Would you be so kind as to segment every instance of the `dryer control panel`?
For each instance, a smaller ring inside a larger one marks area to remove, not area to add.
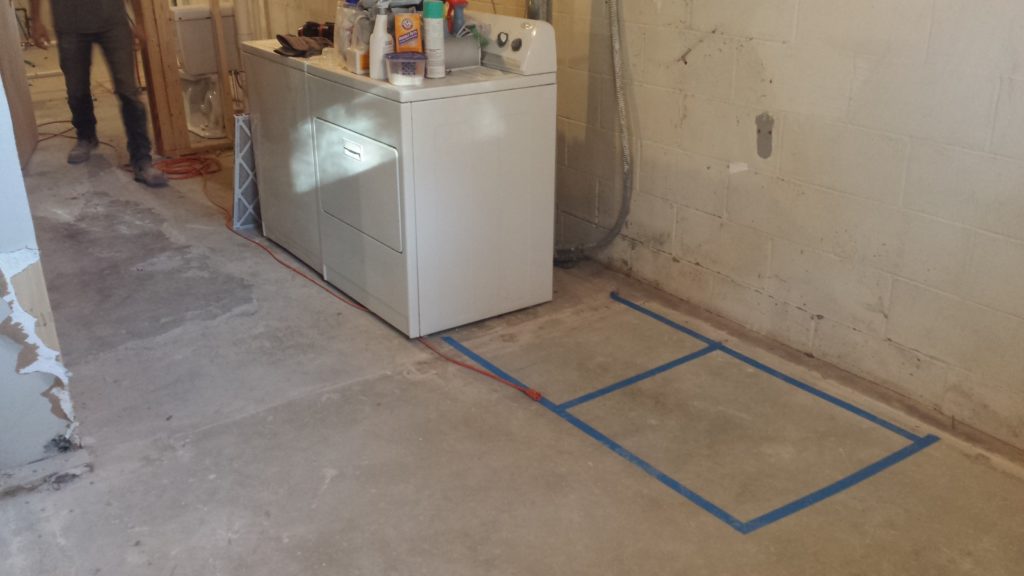
[[[488,67],[522,75],[554,73],[557,68],[557,59],[554,28],[547,22],[467,10],[465,14],[466,23],[476,25],[478,31],[487,41],[482,50],[482,64]]]

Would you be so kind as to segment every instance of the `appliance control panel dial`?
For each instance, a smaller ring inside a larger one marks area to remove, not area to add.
[[[552,73],[556,71],[556,55],[554,29],[548,22],[472,11],[467,11],[465,15],[467,24],[475,25],[478,33],[484,40],[482,48],[482,64],[487,67],[524,75]]]

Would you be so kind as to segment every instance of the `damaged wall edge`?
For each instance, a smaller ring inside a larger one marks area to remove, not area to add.
[[[25,248],[12,253],[0,254],[0,299],[9,309],[7,316],[0,324],[0,336],[6,336],[23,346],[16,368],[18,374],[40,373],[52,375],[56,380],[45,394],[54,403],[53,414],[74,425],[74,412],[67,390],[70,374],[62,362],[55,334],[52,330],[52,323],[42,323],[38,313],[32,314],[31,308],[49,309],[49,303],[43,288],[38,285],[42,275],[38,249]],[[24,306],[19,298],[18,280],[21,275],[27,276],[27,286],[36,290],[30,290],[30,298],[39,302],[34,305]],[[47,334],[43,333],[42,326],[51,327]]]
[[[0,77],[0,204],[3,208],[0,212],[0,470],[6,471],[46,459],[77,445],[75,416],[68,388],[70,374],[62,360],[46,286],[13,131],[13,122]]]
[[[52,322],[49,318],[50,308],[44,285],[38,249],[25,248],[0,254],[0,405],[0,470],[44,459],[70,447],[77,446],[76,424],[68,387],[70,374],[62,361]]]

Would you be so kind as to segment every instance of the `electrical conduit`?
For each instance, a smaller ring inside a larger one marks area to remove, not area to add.
[[[623,76],[621,27],[620,14],[620,0],[607,0],[612,49],[613,75],[622,152],[622,166],[623,184],[620,208],[614,225],[600,238],[591,244],[581,244],[574,247],[556,249],[555,264],[563,266],[571,266],[586,258],[587,252],[602,249],[610,245],[621,232],[629,214],[633,189],[632,166],[632,154],[630,140],[630,129],[626,106],[625,83]]]

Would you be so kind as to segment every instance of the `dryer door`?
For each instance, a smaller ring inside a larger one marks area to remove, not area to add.
[[[396,149],[318,118],[315,121],[317,168],[321,208],[323,212],[347,224],[397,252],[403,252],[402,213],[399,179],[398,153]]]

